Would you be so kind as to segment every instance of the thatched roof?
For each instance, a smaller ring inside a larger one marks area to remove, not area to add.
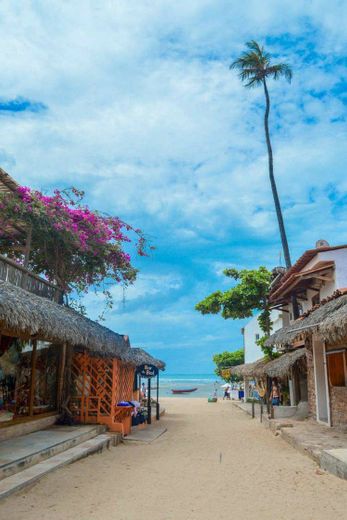
[[[20,185],[6,172],[1,167],[0,169],[0,193],[5,193],[3,194],[11,193],[15,193]]]
[[[19,185],[10,175],[1,168],[0,169],[0,195],[11,196],[18,193],[17,192]],[[2,233],[6,232],[12,235],[21,235],[26,236],[27,230],[26,232],[27,227],[25,223],[21,223],[11,224],[2,222]]]
[[[288,352],[284,354],[277,358],[273,360],[268,362],[264,367],[264,374],[270,377],[283,377],[289,374],[292,368],[296,365],[300,363],[305,364],[306,356],[306,349],[302,348]]]
[[[155,358],[148,353],[144,350],[140,348],[131,348],[129,354],[130,352],[130,359],[132,363],[133,363],[137,366],[139,366],[146,363],[151,364],[157,367],[158,369],[163,370],[165,369],[165,364],[164,362],[160,360]]]
[[[338,343],[347,339],[347,294],[343,295],[321,306],[306,317],[297,320],[289,326],[278,330],[266,341],[266,346],[271,346],[275,345],[281,347],[291,344],[298,336],[302,335],[306,336],[310,335],[314,332],[318,334],[321,339],[331,344]]]
[[[17,335],[24,339],[35,338],[53,342],[61,343],[65,342],[75,347],[85,348],[98,354],[116,357],[128,361],[127,354],[130,346],[128,337],[118,334],[99,324],[81,315],[77,312],[69,308],[28,292],[7,282],[0,281],[0,329],[4,334]]]
[[[231,368],[230,371],[231,375],[234,375],[240,377],[257,377],[258,374],[261,373],[262,369],[267,362],[268,361],[264,358],[251,363],[242,364]]]
[[[256,378],[261,378],[265,376],[274,377],[283,377],[289,374],[292,367],[297,364],[302,362],[304,364],[306,357],[306,349],[300,348],[302,349],[297,349],[290,352],[286,353],[275,359],[270,361],[265,357],[254,362],[236,366],[231,368],[231,375],[234,375],[245,378],[255,377]]]

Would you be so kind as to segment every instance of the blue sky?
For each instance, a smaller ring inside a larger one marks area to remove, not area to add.
[[[261,90],[246,91],[228,66],[250,38],[265,44],[277,59],[289,62],[295,71],[291,86],[282,81],[270,85],[273,107],[271,118],[276,172],[293,260],[322,237],[332,244],[346,243],[347,148],[346,143],[347,62],[346,2],[320,0],[308,2],[246,0],[242,3],[218,0],[136,1],[123,0],[98,2],[74,0],[70,2],[26,2],[20,8],[10,1],[1,2],[0,165],[22,183],[46,190],[74,185],[87,191],[89,205],[117,215],[147,232],[157,249],[150,258],[137,261],[141,273],[135,286],[128,289],[124,306],[121,288],[112,288],[116,304],[105,323],[118,332],[127,333],[133,343],[166,360],[169,372],[211,372],[213,353],[242,346],[241,322],[226,321],[217,316],[201,316],[193,310],[195,303],[214,290],[229,286],[222,274],[223,267],[251,268],[262,264],[270,267],[279,264],[281,248],[267,175],[267,157],[262,129],[263,99]],[[92,316],[96,316],[100,301],[90,294],[86,300]]]

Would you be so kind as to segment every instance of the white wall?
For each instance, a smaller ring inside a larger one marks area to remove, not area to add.
[[[245,359],[245,363],[249,363],[257,360],[263,357],[263,353],[261,349],[256,343],[256,335],[258,334],[260,339],[263,335],[258,323],[257,316],[255,316],[244,326],[244,337]],[[274,309],[271,313],[271,319],[273,323],[273,331],[280,329],[283,325],[282,313]]]

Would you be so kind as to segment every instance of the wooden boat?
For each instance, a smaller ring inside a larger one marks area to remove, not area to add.
[[[189,389],[173,389],[170,391],[174,394],[190,393],[195,391],[198,389],[196,388],[193,388]]]

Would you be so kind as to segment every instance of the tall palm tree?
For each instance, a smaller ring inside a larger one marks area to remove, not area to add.
[[[281,207],[274,175],[273,160],[273,156],[269,128],[270,98],[267,85],[267,79],[272,78],[276,80],[283,76],[289,83],[292,78],[292,70],[286,63],[272,64],[271,59],[271,55],[267,52],[255,41],[253,40],[246,43],[247,51],[243,52],[241,56],[230,65],[230,69],[238,69],[240,79],[245,83],[245,88],[250,88],[263,85],[266,102],[266,108],[264,118],[264,124],[268,155],[269,171],[270,180],[278,222],[283,250],[286,266],[287,268],[291,267],[291,260]]]

